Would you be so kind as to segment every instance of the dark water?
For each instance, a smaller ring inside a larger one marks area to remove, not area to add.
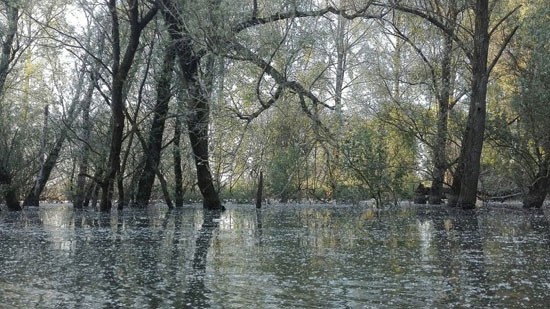
[[[78,212],[66,206],[45,206],[18,213],[0,212],[0,308],[6,308],[257,308],[380,308],[440,307],[542,308],[550,305],[550,226],[546,212],[526,212],[520,209],[487,209],[472,213],[437,207],[404,207],[378,212],[366,208],[319,206],[284,206],[269,206],[257,212],[252,206],[231,207],[220,215],[192,207],[170,212],[162,207],[139,211],[131,210],[107,215],[90,211]]]

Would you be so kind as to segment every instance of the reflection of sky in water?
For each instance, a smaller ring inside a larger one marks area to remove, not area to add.
[[[49,242],[50,242],[53,248],[58,250],[62,253],[69,254],[75,249],[74,236],[74,227],[75,223],[73,217],[73,213],[72,208],[64,206],[50,207],[52,206],[40,207],[40,218],[43,224],[43,230],[47,233]]]
[[[0,303],[10,307],[178,307],[192,306],[277,308],[284,307],[444,307],[448,306],[495,307],[533,307],[550,301],[550,228],[544,213],[535,214],[513,210],[480,211],[476,216],[446,209],[425,207],[401,208],[379,212],[365,208],[314,206],[272,206],[259,210],[249,206],[233,207],[219,216],[209,216],[205,223],[202,209],[194,207],[171,212],[164,208],[152,208],[141,211],[129,209],[120,213],[104,214],[88,211],[74,212],[70,207],[48,206],[17,213],[0,212]]]
[[[429,248],[430,249],[434,229],[433,226],[433,222],[430,220],[420,221],[422,220],[417,220],[417,224],[420,243],[420,250],[421,258],[424,262],[431,259]]]

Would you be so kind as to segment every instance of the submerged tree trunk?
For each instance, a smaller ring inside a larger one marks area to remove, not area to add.
[[[48,122],[48,106],[45,107],[44,116],[44,128],[41,155],[41,165],[32,188],[28,193],[23,203],[24,206],[39,205],[39,198],[43,191],[56,164],[68,134],[69,129],[79,113],[81,103],[79,99],[80,93],[84,83],[85,77],[84,69],[81,73],[77,82],[75,96],[72,100],[67,113],[67,117],[63,123],[57,139],[55,142],[53,147],[46,157],[45,150],[47,138]],[[83,99],[87,100],[88,98]]]
[[[10,68],[16,60],[15,54],[19,48],[14,48],[13,44],[18,30],[19,10],[18,11],[19,6],[15,3],[9,1],[4,3],[6,7],[5,17],[7,25],[0,34],[1,47],[0,62],[0,98],[4,93],[5,85]],[[11,176],[8,171],[10,168],[9,163],[2,160],[0,160],[0,184],[3,188],[4,192],[4,199],[9,210],[16,211],[22,210],[21,206],[17,197],[16,191],[11,182]]]
[[[120,172],[121,154],[124,130],[125,115],[124,113],[125,105],[124,92],[127,81],[139,44],[141,33],[144,28],[152,19],[156,13],[157,7],[155,6],[146,13],[140,12],[140,7],[137,0],[130,0],[128,6],[128,12],[129,34],[127,38],[127,44],[124,53],[122,53],[121,46],[121,32],[120,28],[117,1],[113,0],[109,0],[108,5],[111,16],[113,59],[111,71],[112,82],[111,87],[111,98],[110,102],[111,112],[111,141],[107,170],[104,178],[101,184],[101,190],[100,211],[110,211],[112,207],[112,201],[114,190],[115,181],[117,177],[121,177]]]
[[[539,170],[532,185],[528,187],[528,191],[523,199],[523,208],[541,208],[547,195],[548,191],[550,187],[550,159],[545,159],[540,163]]]
[[[4,187],[3,189],[4,193],[4,197],[8,210],[13,211],[18,211],[23,210],[19,202],[18,197],[16,190],[12,185],[12,176],[1,167],[0,168],[0,184]]]
[[[472,76],[471,99],[466,128],[461,153],[461,166],[457,167],[461,170],[462,174],[460,186],[460,192],[457,203],[461,207],[467,209],[471,209],[475,208],[477,193],[477,189],[480,171],[480,161],[484,138],[486,114],[486,100],[488,77],[488,68],[487,64],[489,47],[489,35],[488,31],[489,23],[489,11],[488,0],[477,0],[475,7],[475,26],[473,48],[473,55],[471,59],[472,65]]]
[[[181,117],[178,115],[175,120],[174,134],[173,157],[174,164],[173,166],[174,170],[175,186],[175,207],[178,208],[183,207],[184,199],[183,181],[182,166],[182,160],[180,146],[181,134],[182,126]]]
[[[448,166],[447,161],[447,153],[448,117],[450,106],[450,101],[452,90],[452,67],[453,39],[450,34],[446,34],[444,39],[445,43],[441,65],[440,89],[437,95],[438,101],[438,109],[436,138],[434,148],[434,167],[432,177],[432,183],[429,196],[429,204],[440,204],[442,200],[444,179],[445,172]],[[456,13],[455,18],[449,22],[451,29],[454,29],[452,25],[456,22]]]
[[[82,103],[82,136],[83,144],[81,150],[79,161],[79,170],[76,183],[73,201],[73,207],[77,209],[85,207],[85,197],[87,193],[86,186],[86,175],[88,174],[90,149],[89,144],[91,133],[90,108],[94,87],[93,81],[90,81],[85,97]]]
[[[193,49],[193,40],[180,25],[186,24],[178,19],[177,9],[174,5],[171,0],[163,0],[163,15],[168,27],[170,35],[173,41],[177,43],[177,57],[180,74],[181,79],[187,92],[187,100],[188,114],[186,121],[197,174],[197,183],[200,191],[203,197],[203,206],[207,209],[223,209],[218,193],[214,185],[209,163],[208,134],[210,111],[208,97],[203,88],[199,76],[199,72],[201,56],[196,54]]]
[[[261,208],[262,204],[263,186],[263,173],[264,172],[260,171],[258,183],[256,198],[256,208]]]
[[[148,147],[145,154],[145,164],[138,183],[136,198],[134,205],[141,207],[147,206],[151,193],[155,178],[155,172],[158,168],[160,162],[163,136],[166,118],[169,108],[169,103],[171,96],[172,74],[175,61],[175,54],[174,45],[170,44],[166,49],[163,61],[163,66],[157,84],[157,101],[154,110],[154,114],[149,137]]]

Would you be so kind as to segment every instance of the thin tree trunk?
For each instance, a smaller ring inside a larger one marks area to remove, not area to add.
[[[434,149],[434,166],[432,178],[432,184],[430,189],[429,200],[429,204],[440,204],[442,200],[443,187],[444,181],[444,176],[448,166],[446,154],[448,130],[448,118],[452,88],[452,74],[451,65],[453,49],[453,39],[450,35],[446,34],[442,60],[441,65],[441,89],[437,95],[438,101],[438,112],[436,138]],[[456,22],[456,18],[449,23],[451,27]]]
[[[112,207],[112,201],[115,181],[120,173],[121,154],[124,129],[125,116],[124,111],[125,107],[124,90],[127,83],[127,79],[137,51],[142,30],[153,18],[157,10],[156,6],[143,15],[139,10],[138,0],[130,0],[128,6],[128,19],[130,31],[126,48],[122,58],[119,20],[118,11],[116,0],[109,0],[108,5],[111,16],[112,25],[112,42],[113,54],[111,96],[111,100],[110,104],[111,108],[112,123],[111,130],[111,142],[109,155],[107,172],[101,186],[102,194],[100,204],[100,211],[110,211]]]
[[[171,199],[170,196],[166,179],[165,178],[160,172],[157,167],[156,173],[157,177],[158,178],[161,185],[161,188],[164,196],[165,202],[167,205],[169,209],[173,209],[174,207]]]
[[[476,14],[475,18],[474,47],[472,60],[472,89],[470,106],[465,134],[461,151],[462,159],[462,165],[458,167],[462,173],[460,188],[460,193],[458,197],[458,206],[467,209],[471,209],[475,208],[477,193],[477,189],[480,171],[480,161],[483,144],[485,128],[486,110],[486,100],[488,77],[488,68],[487,64],[489,45],[489,35],[488,31],[489,23],[489,13],[488,0],[477,0],[475,7]]]
[[[263,173],[264,172],[260,171],[258,183],[256,198],[256,208],[261,208],[262,206],[263,185]]]
[[[4,2],[6,5],[6,9],[7,29],[3,29],[5,32],[1,34],[0,38],[2,43],[1,49],[0,60],[0,95],[2,95],[5,88],[4,88],[7,76],[10,70],[10,65],[13,61],[14,57],[13,52],[13,43],[18,30],[18,26],[19,14],[18,5],[11,2]]]
[[[154,115],[149,136],[149,140],[145,156],[145,165],[141,174],[138,184],[136,199],[134,205],[140,207],[144,207],[148,204],[155,178],[155,172],[158,168],[161,157],[162,143],[166,118],[169,108],[169,103],[171,96],[172,74],[175,61],[175,54],[174,45],[170,44],[166,49],[163,61],[163,65],[160,77],[157,83],[157,100],[154,109]]]
[[[86,175],[88,174],[90,149],[89,145],[91,133],[90,108],[94,89],[94,84],[93,80],[94,76],[92,76],[85,96],[82,102],[82,138],[83,142],[80,155],[79,172],[77,178],[74,198],[73,203],[73,207],[77,209],[83,208],[85,206],[85,196],[87,192],[86,187]]]
[[[41,166],[33,186],[27,195],[23,203],[24,206],[34,205],[38,206],[40,197],[58,160],[62,148],[68,134],[69,128],[77,117],[80,110],[80,103],[79,96],[84,83],[85,74],[83,69],[76,84],[75,96],[72,100],[67,113],[67,117],[62,126],[59,136],[55,142],[53,147],[46,157],[45,151],[47,138],[48,117],[48,108],[46,105],[44,112],[44,127],[41,154]]]
[[[173,153],[175,185],[175,207],[178,208],[183,207],[184,199],[183,181],[182,166],[182,159],[181,154],[180,145],[182,126],[181,117],[179,116],[175,118],[174,137]]]

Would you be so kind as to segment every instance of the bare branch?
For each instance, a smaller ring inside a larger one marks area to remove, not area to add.
[[[371,5],[371,0],[364,7],[356,10],[352,13],[347,13],[346,10],[330,6],[321,9],[308,11],[297,11],[297,10],[285,12],[278,12],[266,17],[257,17],[254,13],[250,19],[241,22],[232,27],[233,32],[237,33],[254,26],[261,25],[277,21],[295,18],[310,17],[320,17],[330,13],[341,16],[347,19],[364,18],[381,18],[388,12],[381,12],[378,14],[368,14],[367,11]]]
[[[516,26],[506,38],[502,45],[501,45],[499,50],[497,54],[493,59],[491,63],[488,68],[488,74],[490,74],[492,70],[497,63],[506,48],[514,35],[519,28],[519,26]]]

